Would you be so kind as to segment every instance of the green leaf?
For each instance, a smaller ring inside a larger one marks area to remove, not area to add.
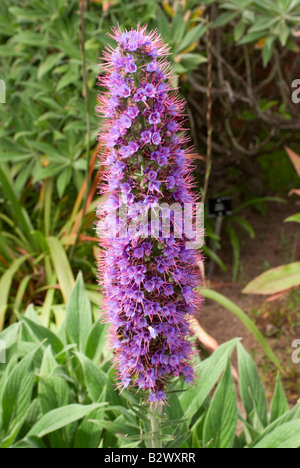
[[[228,12],[220,14],[217,18],[213,25],[214,28],[216,28],[224,25],[228,23],[238,16],[239,14],[239,12],[235,12],[237,11],[233,12]]]
[[[292,410],[286,413],[267,426],[263,432],[256,437],[255,444],[257,443],[277,428],[291,421],[298,420],[300,419],[300,407],[299,402]]]
[[[83,418],[88,415],[94,410],[102,407],[103,409],[107,403],[99,403],[101,404],[82,405],[78,404],[74,404],[55,409],[42,416],[40,420],[34,425],[27,435],[27,437],[34,436],[41,438],[48,434],[64,427]]]
[[[49,248],[50,254],[55,271],[61,288],[62,294],[66,303],[67,303],[71,295],[71,293],[74,287],[75,283],[71,267],[63,246],[57,238],[53,237],[47,237],[47,241]]]
[[[238,356],[239,378],[240,391],[243,403],[248,417],[247,419],[250,423],[250,415],[257,415],[262,424],[265,426],[267,425],[267,403],[264,389],[258,374],[256,366],[250,355],[246,352],[242,345],[237,344]]]
[[[47,340],[46,344],[49,343],[53,349],[55,353],[57,353],[61,352],[63,348],[63,344],[57,336],[50,330],[49,329],[42,326],[31,320],[30,320],[24,316],[22,319],[24,323],[25,323],[27,328],[36,339],[39,344],[42,341]]]
[[[284,19],[280,23],[279,27],[278,36],[282,46],[285,47],[287,43],[289,37],[291,33],[291,29],[290,29]]]
[[[61,172],[57,179],[57,187],[58,193],[60,198],[62,198],[66,189],[66,188],[70,181],[71,175],[71,171],[69,167]]]
[[[34,348],[36,349],[19,362],[9,375],[5,384],[2,397],[2,412],[3,424],[6,429],[10,426],[11,427],[15,424],[17,424],[21,421],[30,405],[32,392],[34,383],[34,370],[33,359],[38,348]]]
[[[109,432],[113,435],[117,437],[121,437],[134,436],[140,434],[139,427],[135,425],[129,424],[122,421],[122,418],[118,418],[118,419],[114,421],[100,420],[91,420],[91,422],[95,424],[102,429],[104,429]]]
[[[80,350],[84,350],[88,336],[92,327],[92,313],[91,304],[88,297],[83,280],[82,274],[79,273],[76,283],[67,305],[66,322],[65,329],[70,343],[74,343],[78,344]]]
[[[271,36],[267,38],[267,39],[262,52],[263,64],[265,68],[268,64],[270,60],[274,50],[275,42],[275,37]]]
[[[283,449],[294,448],[300,448],[300,420],[291,421],[278,427],[271,432],[260,440],[253,448],[279,448]]]
[[[39,48],[40,47],[46,47],[48,46],[47,42],[41,33],[24,31],[17,34],[15,34],[12,40],[12,43],[17,44],[21,44],[28,45]]]
[[[204,56],[200,54],[194,53],[186,53],[188,54],[183,54],[181,57],[181,63],[186,70],[192,70],[196,68],[199,65],[203,63],[207,62],[207,58]]]
[[[38,78],[39,80],[46,74],[56,66],[60,63],[61,59],[64,57],[64,53],[58,53],[56,54],[52,54],[48,56],[45,60],[41,61],[40,65],[38,69]]]
[[[76,357],[77,356],[82,366],[84,375],[86,388],[90,397],[93,402],[99,402],[99,399],[103,393],[104,388],[106,387],[107,393],[107,397],[111,405],[122,405],[122,400],[120,396],[114,387],[113,381],[100,369],[89,359],[81,353],[76,353]]]
[[[260,331],[256,325],[241,308],[234,303],[230,300],[221,294],[215,291],[208,289],[200,289],[199,292],[203,297],[214,301],[226,308],[236,316],[247,328],[253,335],[257,340],[268,357],[276,366],[279,370],[283,371],[282,367],[279,360]]]
[[[19,270],[21,266],[29,257],[29,255],[25,255],[15,260],[5,272],[1,278],[0,283],[0,292],[1,290],[0,299],[0,330],[2,330],[4,324],[6,309],[7,309],[9,296],[12,284],[16,274]]]
[[[199,24],[187,32],[177,50],[176,49],[176,54],[178,54],[186,49],[195,42],[197,41],[205,34],[206,30],[206,25],[204,24]]]
[[[97,426],[90,421],[99,418],[100,416],[99,412],[102,410],[95,410],[88,416],[84,418],[77,429],[73,448],[85,448],[83,449],[92,448],[98,448],[100,441],[101,436],[101,432]]]
[[[36,437],[28,437],[30,438],[26,438],[16,443],[13,447],[14,448],[24,449],[25,448],[37,448],[35,449],[47,448],[47,447],[43,442],[43,441]]]
[[[253,239],[255,238],[255,232],[253,228],[249,222],[244,218],[240,216],[235,215],[230,218],[231,221],[236,223],[240,225],[244,229],[248,232],[249,236]]]
[[[21,229],[25,236],[28,241],[29,245],[36,246],[35,240],[33,243],[31,233],[33,229],[30,221],[28,215],[25,210],[21,205],[16,195],[15,189],[13,183],[8,176],[4,170],[2,165],[0,165],[0,181],[3,190],[11,206],[12,210],[12,216],[16,223]]]
[[[217,264],[222,270],[226,272],[227,271],[227,267],[226,266],[220,257],[211,249],[208,246],[204,245],[203,248],[203,252]]]
[[[285,219],[285,222],[293,222],[300,223],[300,213],[293,215]]]
[[[85,380],[86,387],[89,395],[93,403],[94,402],[98,402],[99,398],[102,394],[103,390],[106,385],[110,385],[111,383],[104,372],[100,369],[89,359],[81,353],[75,353],[81,363],[83,369]]]
[[[56,92],[58,92],[62,90],[68,86],[72,84],[76,84],[77,75],[74,69],[71,70],[61,78],[56,88]]]
[[[50,345],[45,352],[41,366],[39,379],[38,392],[39,405],[43,414],[45,414],[59,407],[68,405],[70,401],[69,397],[71,392],[59,366],[52,354]]]
[[[277,376],[277,380],[275,389],[273,397],[271,402],[270,409],[270,422],[272,423],[287,412],[289,411],[289,407],[282,384],[281,379],[279,373]]]
[[[242,292],[246,294],[268,295],[271,294],[273,295],[284,291],[300,285],[300,262],[295,262],[290,264],[277,267],[269,270],[256,278],[247,285]]]
[[[225,368],[228,360],[236,346],[239,340],[237,338],[223,344],[207,359],[201,362],[199,368],[196,372],[197,376],[197,384],[187,391],[183,393],[180,399],[181,404],[185,413],[185,417],[192,418],[194,414],[198,411],[206,399],[221,375]]]
[[[278,197],[258,197],[260,198],[255,198],[248,201],[240,205],[233,210],[233,214],[235,214],[240,211],[249,206],[256,205],[261,204],[259,203],[273,202],[282,203],[286,203],[286,200],[283,199]]]
[[[232,448],[235,436],[238,418],[237,409],[237,399],[233,377],[232,377],[230,361],[228,361],[226,370],[215,392],[205,419],[204,430],[203,443],[210,448]]]
[[[234,29],[234,38],[237,43],[240,39],[241,39],[244,34],[246,29],[246,25],[243,21],[239,21],[236,25]]]
[[[90,331],[87,341],[85,349],[85,355],[89,358],[96,363],[99,363],[101,355],[103,354],[103,350],[106,344],[107,338],[107,325],[101,324],[98,322],[96,322]]]
[[[258,40],[263,38],[265,34],[265,31],[258,31],[260,32],[255,32],[246,34],[239,42],[240,45],[258,41]]]

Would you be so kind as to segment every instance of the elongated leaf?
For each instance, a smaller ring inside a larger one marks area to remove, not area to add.
[[[300,419],[293,421],[291,421],[278,427],[271,432],[260,440],[253,448],[279,448],[283,449],[294,448],[300,448]]]
[[[72,402],[70,400],[71,393],[65,378],[60,371],[60,367],[52,354],[51,348],[50,346],[46,349],[41,366],[39,379],[38,394],[39,403],[42,413],[45,414],[59,407],[65,406]]]
[[[118,393],[114,388],[113,383],[105,373],[100,369],[89,359],[81,353],[75,353],[81,364],[83,369],[86,387],[92,402],[98,402],[103,392],[104,387],[106,387],[107,397],[110,403],[117,406],[122,404],[122,400]]]
[[[291,421],[298,420],[300,420],[300,407],[299,402],[293,409],[283,415],[267,426],[263,432],[257,437],[254,443],[255,444],[257,443],[277,428]]]
[[[225,368],[228,360],[240,339],[236,338],[222,345],[206,360],[202,361],[197,372],[197,384],[183,394],[180,399],[181,404],[185,413],[185,417],[189,417],[191,419],[194,414],[198,411],[206,399],[221,375]]]
[[[216,28],[224,25],[228,23],[238,16],[239,14],[240,13],[235,11],[233,12],[228,12],[220,14],[217,18],[213,25],[214,28]]]
[[[53,66],[57,66],[64,55],[64,53],[59,53],[57,54],[52,54],[47,57],[46,60],[42,61],[39,67],[38,72],[38,78],[39,80],[47,73],[55,67]]]
[[[139,427],[134,425],[123,422],[120,417],[120,420],[113,421],[101,420],[91,420],[91,423],[92,422],[102,429],[104,429],[117,437],[119,437],[139,435],[140,433]]]
[[[270,409],[270,422],[272,423],[287,412],[289,411],[289,405],[287,401],[283,387],[281,381],[280,376],[278,373],[276,385],[273,397],[271,402]]]
[[[2,415],[4,427],[7,428],[12,425],[19,422],[24,416],[30,404],[34,380],[34,372],[33,359],[38,348],[34,348],[36,349],[18,363],[9,376],[5,384],[2,397]]]
[[[258,198],[252,199],[240,205],[233,210],[233,214],[235,214],[240,211],[249,206],[250,206],[262,203],[269,202],[286,203],[286,200],[283,199],[278,197],[260,197]]]
[[[269,270],[256,278],[250,282],[242,292],[246,294],[267,295],[273,295],[300,285],[300,262],[295,262],[290,264],[277,267]]]
[[[101,355],[102,355],[104,346],[106,345],[107,337],[107,325],[101,324],[96,322],[93,327],[90,331],[87,341],[85,351],[86,356],[92,360],[96,363],[99,363]]]
[[[29,319],[24,316],[23,319],[24,323],[25,323],[27,328],[34,337],[36,338],[37,342],[40,342],[46,340],[46,344],[49,343],[52,347],[55,353],[57,353],[61,352],[63,348],[63,344],[57,336],[51,331],[49,329],[42,326]]]
[[[36,437],[29,437],[31,438],[26,438],[16,443],[13,447],[14,448],[24,449],[25,448],[37,448],[35,449],[47,448],[47,447],[43,442],[43,441]]]
[[[11,265],[6,271],[2,277],[0,281],[0,292],[1,290],[0,299],[0,330],[2,330],[4,324],[5,314],[7,308],[9,295],[12,283],[15,275],[18,271],[23,263],[29,258],[29,255],[25,255],[15,260]]]
[[[231,312],[242,322],[258,341],[266,354],[270,360],[274,363],[279,370],[283,371],[283,369],[278,358],[268,344],[266,340],[258,328],[252,320],[244,313],[242,309],[226,297],[215,291],[207,289],[201,289],[200,294],[205,298],[210,299],[218,303],[229,310]]]
[[[74,404],[70,405],[59,408],[53,410],[41,417],[41,418],[28,433],[26,437],[35,436],[41,438],[50,433],[66,426],[85,417],[86,416],[96,409],[105,407],[107,403],[101,403],[99,404],[86,405]]]
[[[81,448],[85,449],[90,448],[98,448],[100,441],[101,435],[101,431],[95,424],[90,421],[101,417],[100,413],[101,409],[99,410],[95,410],[86,417],[83,420],[80,424],[77,430],[74,444],[73,448]]]
[[[197,41],[205,34],[206,30],[206,25],[204,24],[200,24],[189,30],[181,42],[179,47],[176,51],[176,53],[180,53],[186,49],[192,44]]]
[[[220,257],[211,249],[208,246],[204,245],[203,248],[203,252],[217,264],[223,271],[227,271],[227,267],[226,266]]]
[[[234,382],[231,372],[231,368],[230,361],[228,361],[227,367],[220,383],[214,395],[207,414],[204,425],[204,432],[203,443],[210,448],[232,448],[235,436],[238,418],[237,409],[237,399]]]
[[[6,196],[10,203],[12,208],[12,214],[13,218],[24,234],[30,246],[36,246],[34,239],[31,235],[33,228],[29,220],[29,217],[25,210],[21,205],[16,195],[12,181],[8,178],[3,168],[0,164],[0,182],[2,186],[3,191],[5,192]]]
[[[293,215],[285,219],[285,222],[293,222],[300,223],[300,213]]]
[[[238,344],[237,348],[238,352],[239,381],[241,397],[249,420],[251,414],[257,413],[256,414],[263,425],[267,426],[267,405],[265,393],[262,383],[259,377],[255,363],[250,356],[245,350],[242,345]]]
[[[53,237],[47,237],[47,241],[49,248],[50,254],[57,277],[60,285],[62,294],[66,303],[67,303],[70,297],[75,284],[75,282],[70,264],[67,257],[64,249],[61,243],[57,238]]]
[[[84,350],[88,336],[92,327],[92,313],[91,304],[88,298],[83,280],[81,272],[78,276],[75,286],[71,294],[70,299],[67,305],[66,324],[66,331],[68,338],[69,336],[70,343],[74,343],[78,344],[80,350]]]

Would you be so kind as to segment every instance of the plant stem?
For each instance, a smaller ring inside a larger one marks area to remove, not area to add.
[[[152,445],[152,448],[162,448],[161,435],[160,425],[161,419],[161,409],[158,407],[152,411],[150,415],[151,427],[153,435],[153,437],[151,441]]]

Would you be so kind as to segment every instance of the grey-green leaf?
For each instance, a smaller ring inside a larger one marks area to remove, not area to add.
[[[219,385],[215,392],[204,423],[204,433],[203,440],[204,444],[210,448],[232,448],[235,436],[238,418],[237,409],[237,399],[234,382],[231,371],[230,361],[228,361],[227,367]]]
[[[78,276],[75,286],[72,292],[67,306],[66,321],[66,332],[69,339],[69,343],[74,343],[78,344],[80,350],[84,350],[88,336],[92,327],[92,314],[91,305],[88,297],[86,291],[83,279],[81,272]]]
[[[284,414],[289,411],[289,407],[282,384],[281,379],[279,374],[278,373],[276,385],[273,397],[271,402],[270,409],[270,421],[271,423],[280,417]]]
[[[243,403],[249,420],[249,417],[255,409],[260,420],[265,427],[267,424],[267,405],[265,393],[262,383],[259,377],[255,363],[240,343],[237,347],[238,351],[238,360],[240,384],[240,391]]]
[[[104,407],[107,403],[100,403],[102,404],[82,405],[78,404],[74,404],[59,408],[51,411],[43,416],[33,427],[26,436],[28,437],[32,436],[43,437],[48,434],[64,427],[70,424],[83,418],[89,414],[97,408]]]
[[[191,418],[202,405],[218,380],[225,368],[228,360],[240,339],[236,338],[222,345],[207,359],[201,362],[197,374],[197,380],[196,385],[184,393],[181,397],[180,401],[186,416]]]

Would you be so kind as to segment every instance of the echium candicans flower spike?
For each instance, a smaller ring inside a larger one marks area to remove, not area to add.
[[[174,205],[195,204],[196,200],[191,190],[192,186],[191,167],[187,155],[191,151],[182,147],[188,140],[183,130],[184,104],[179,98],[173,85],[169,66],[164,57],[168,54],[168,49],[156,31],[147,34],[146,27],[138,26],[136,30],[124,31],[113,29],[112,37],[117,41],[117,48],[107,48],[104,59],[104,73],[100,78],[99,84],[107,89],[106,93],[101,93],[98,110],[104,115],[104,121],[99,138],[103,141],[104,150],[100,157],[107,170],[102,192],[106,195],[104,205],[99,208],[99,222],[103,229],[102,235],[107,230],[111,219],[115,220],[114,235],[106,235],[101,242],[99,273],[100,282],[105,290],[107,319],[111,325],[111,339],[120,382],[119,387],[125,388],[129,386],[148,391],[150,403],[156,406],[165,402],[166,384],[174,377],[182,377],[189,383],[193,382],[192,353],[188,317],[200,303],[199,296],[193,289],[199,285],[197,262],[199,258],[196,252],[186,248],[186,235],[176,236],[175,229],[178,217],[171,213],[169,236],[164,235],[161,218],[140,222],[142,214],[159,211],[162,204]],[[125,222],[120,213],[126,206],[127,216]]]

